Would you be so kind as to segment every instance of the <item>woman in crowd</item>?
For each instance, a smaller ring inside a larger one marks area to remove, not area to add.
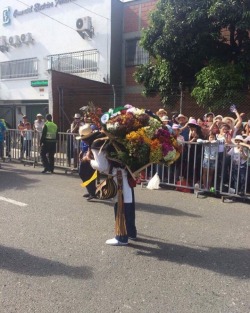
[[[190,118],[188,122],[189,134],[189,143],[192,143],[189,145],[188,162],[188,179],[191,185],[193,185],[196,183],[200,183],[201,161],[201,157],[202,147],[203,146],[194,144],[196,143],[198,139],[204,139],[204,136],[202,132],[200,127],[197,122],[194,118]]]

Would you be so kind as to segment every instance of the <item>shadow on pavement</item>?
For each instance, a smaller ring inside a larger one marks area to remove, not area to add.
[[[1,191],[7,189],[13,189],[22,190],[27,188],[35,183],[39,182],[39,180],[22,176],[27,173],[27,171],[14,168],[10,167],[7,167],[1,170],[0,171],[0,189]]]
[[[30,254],[21,249],[12,248],[0,245],[0,268],[6,270],[17,273],[30,276],[41,276],[41,277],[54,275],[67,276],[71,278],[78,279],[90,279],[93,277],[92,268],[86,266],[76,267],[71,266],[55,261],[49,260],[45,258],[38,257]]]
[[[197,218],[201,218],[201,216],[199,215],[188,213],[184,211],[175,208],[171,208],[169,207],[156,205],[141,203],[136,202],[136,210],[140,211],[140,210],[151,213],[168,215],[179,216],[185,216]]]
[[[142,236],[135,242],[128,246],[138,251],[137,254],[143,256],[157,258],[158,260],[171,262],[180,264],[184,264],[204,269],[225,275],[235,277],[242,279],[250,279],[250,249],[235,249],[216,247],[196,247],[196,248],[163,242],[158,239],[149,239]]]

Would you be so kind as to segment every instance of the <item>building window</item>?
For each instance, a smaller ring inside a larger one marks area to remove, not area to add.
[[[77,52],[68,53],[62,54],[50,55],[47,57],[48,65],[48,70],[54,70],[72,74],[77,73],[93,72],[97,72],[98,70],[99,58],[99,54],[97,50],[93,49],[94,50],[88,50]]]
[[[5,62],[0,63],[0,78],[2,79],[23,78],[30,77],[34,77],[38,76],[38,60],[37,58],[33,58],[31,59],[27,59],[17,60]]]
[[[135,39],[131,40],[127,40],[125,44],[125,65],[128,66],[134,66],[144,64],[148,62],[149,60],[149,53],[142,47],[141,47],[139,43],[140,39]]]

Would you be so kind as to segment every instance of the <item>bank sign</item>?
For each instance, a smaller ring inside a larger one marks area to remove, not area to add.
[[[47,9],[53,8],[58,6],[76,1],[77,0],[55,0],[52,2],[36,3],[33,5],[29,6],[25,9],[21,10],[14,9],[13,11],[13,15],[12,16],[15,18],[19,18],[17,17],[32,13],[36,13],[44,10]],[[2,14],[3,21],[3,25],[7,25],[11,23],[11,13],[10,7],[6,7],[8,8],[4,8]]]

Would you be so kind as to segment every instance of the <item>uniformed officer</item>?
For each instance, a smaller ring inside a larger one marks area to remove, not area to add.
[[[40,152],[42,162],[44,167],[43,173],[51,172],[52,174],[54,171],[54,155],[56,151],[56,144],[58,140],[58,127],[52,120],[52,115],[47,113],[46,117],[46,121],[43,128],[40,142],[41,150],[41,154]]]

